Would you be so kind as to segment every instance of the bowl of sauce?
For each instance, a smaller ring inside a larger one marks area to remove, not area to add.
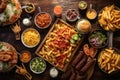
[[[86,13],[87,18],[91,20],[96,18],[97,17],[97,13],[95,9],[88,9]]]
[[[43,29],[48,28],[50,26],[52,19],[49,13],[45,12],[40,12],[42,13],[38,13],[35,17],[34,20],[35,24],[38,28]]]
[[[20,60],[24,63],[28,63],[31,59],[31,53],[29,51],[25,50],[21,52],[20,56]]]

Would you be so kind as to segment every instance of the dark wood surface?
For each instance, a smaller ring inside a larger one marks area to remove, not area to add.
[[[78,6],[77,7],[78,3],[81,0],[19,0],[21,3],[21,5],[24,5],[29,2],[34,3],[36,7],[36,10],[34,14],[33,15],[29,15],[23,11],[23,12],[20,19],[21,23],[21,27],[22,29],[21,34],[26,28],[30,28],[25,26],[22,23],[23,18],[29,17],[30,16],[32,17],[31,21],[33,22],[32,26],[29,26],[38,30],[41,35],[41,41],[42,41],[49,30],[53,24],[55,22],[56,18],[53,13],[53,10],[54,6],[58,4],[62,6],[63,8],[63,13],[61,18],[64,20],[65,20],[65,17],[64,17],[66,10],[70,8],[74,8],[78,10],[81,18],[86,18],[85,13],[85,11],[79,11]],[[0,27],[0,41],[2,41],[7,42],[11,44],[15,47],[18,52],[21,52],[23,50],[29,50],[31,52],[32,56],[32,58],[36,56],[35,52],[39,45],[35,47],[36,48],[29,49],[31,48],[27,48],[22,44],[21,40],[16,42],[14,34],[9,27],[10,26],[5,26],[7,27]],[[49,28],[42,30],[36,27],[33,21],[34,20],[34,16],[38,13],[38,11],[37,7],[40,6],[42,11],[45,12],[49,12],[52,17],[52,23]],[[93,4],[93,8],[99,13],[100,10],[104,7],[111,4],[114,4],[120,8],[120,0],[85,0],[88,4],[88,7],[91,2]],[[47,63],[47,68],[45,72],[41,74],[37,75],[31,72],[29,68],[29,63],[25,64],[25,65],[28,71],[33,77],[33,79],[31,80],[62,80],[61,77],[62,72],[59,71],[59,76],[57,78],[53,79],[49,76],[49,69],[54,66],[51,66],[51,65]],[[91,79],[89,80],[120,80],[120,73],[113,75],[108,75],[102,72],[96,64],[95,66],[95,70],[93,75]],[[26,80],[23,76],[16,73],[15,72],[15,67],[13,70],[7,73],[0,73],[0,80]],[[92,29],[98,28],[99,26],[96,18],[95,20],[91,21],[92,25]],[[119,49],[120,49],[119,41],[113,41],[113,46]],[[120,30],[114,32],[114,37],[118,37],[120,36],[119,31],[120,33]],[[82,45],[81,46],[85,43],[87,43],[87,36],[89,35],[85,35],[85,40],[84,40]],[[68,23],[70,24],[74,26],[75,26],[75,23]],[[18,66],[20,63],[20,61],[18,61]],[[42,42],[38,43],[40,44]],[[96,57],[97,59],[97,56]]]

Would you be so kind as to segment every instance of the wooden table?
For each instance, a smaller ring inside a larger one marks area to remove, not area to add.
[[[53,7],[58,4],[62,6],[63,8],[63,13],[61,18],[64,20],[65,20],[65,17],[64,17],[66,10],[70,8],[74,8],[78,10],[79,12],[78,6],[77,6],[79,1],[81,0],[18,0],[20,1],[22,5],[24,5],[29,2],[34,3],[36,7],[36,11],[33,15],[29,15],[23,11],[22,15],[21,16],[21,26],[22,30],[21,33],[25,30],[23,29],[30,28],[25,26],[22,23],[23,18],[25,18],[31,16],[32,16],[32,17],[31,21],[33,22],[32,26],[29,27],[32,27],[38,30],[41,35],[41,41],[42,41],[49,30],[54,22],[55,22],[56,18],[53,13]],[[35,53],[36,50],[38,46],[34,48],[30,49],[25,47],[22,43],[20,39],[20,41],[16,41],[15,38],[14,34],[9,27],[9,26],[5,27],[0,27],[0,41],[2,41],[7,42],[11,44],[15,47],[18,52],[21,52],[23,50],[28,50],[32,53],[32,57],[38,56]],[[45,12],[49,12],[52,17],[52,23],[49,28],[42,30],[37,28],[34,23],[34,21],[33,23],[34,17],[38,12],[37,7],[40,6],[42,11]],[[114,4],[118,6],[119,8],[120,6],[120,0],[84,0],[88,3],[88,7],[91,2],[93,4],[93,8],[98,12],[104,7],[107,5]],[[92,80],[120,80],[120,74],[113,75],[111,76],[107,75],[100,70],[97,65],[96,63],[95,68],[95,70],[93,75],[91,79]],[[51,65],[47,63],[47,67],[46,71],[42,74],[37,75],[31,72],[29,68],[29,63],[24,65],[26,66],[28,71],[32,74],[33,78],[32,80],[61,80],[61,76],[62,72],[60,72],[58,77],[54,79],[50,78],[49,73],[49,69],[54,66],[51,66]],[[0,80],[25,80],[25,78],[24,77],[20,75],[15,73],[15,69],[13,69],[13,70],[7,73],[0,73]],[[90,22],[92,23],[92,28],[95,29],[93,28],[98,28],[98,23],[96,18],[95,20]],[[114,41],[113,44],[113,46],[119,49],[120,49],[119,41]],[[120,33],[120,30],[119,30],[115,32],[114,33],[114,37],[116,37],[120,36],[119,31]],[[86,18],[85,13],[80,11],[80,17],[82,18]],[[85,39],[82,45],[87,42],[87,36],[89,35],[85,35]],[[74,23],[68,23],[74,26],[76,24]],[[18,61],[18,66],[20,63],[20,61]]]

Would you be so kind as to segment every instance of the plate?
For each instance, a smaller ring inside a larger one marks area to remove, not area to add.
[[[0,72],[5,72],[9,71],[14,67],[17,62],[18,59],[17,52],[13,46],[8,43],[4,42],[0,42]]]
[[[7,3],[6,9],[1,13],[0,14],[0,25],[4,26],[12,24],[18,20],[19,19],[22,12],[22,9],[20,4],[18,0],[5,0],[7,1],[6,5]]]
[[[75,40],[78,39],[77,34],[78,34],[76,30],[71,26],[64,21],[60,19],[57,19],[56,21],[50,30],[47,35],[44,39],[41,44],[36,51],[36,54],[44,59],[51,64],[59,69],[59,70],[64,71],[65,71],[67,67],[73,56],[77,50],[82,40],[82,39],[81,37],[79,41]]]

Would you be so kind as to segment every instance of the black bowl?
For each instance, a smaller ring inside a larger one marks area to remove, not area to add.
[[[113,56],[111,56],[105,53],[103,53],[106,49],[111,49],[111,50],[114,50],[114,53],[109,53],[109,54],[117,54],[119,59],[120,58],[120,54],[119,53],[120,53],[120,51],[117,48],[106,48],[104,49],[98,54],[98,58],[97,58],[98,66],[105,73],[109,75],[114,75],[117,74],[118,72],[120,72],[120,69],[116,68],[116,66],[114,66],[115,69],[117,69],[110,72],[110,70],[112,70],[113,68],[112,69],[108,69],[108,64],[110,64],[110,67],[109,68],[112,66],[113,67],[111,64],[113,64],[111,61],[113,61],[112,59],[113,59]],[[100,60],[104,58],[105,59],[105,61],[103,60],[100,63]],[[111,60],[105,63],[105,61],[107,61],[108,59],[111,59]],[[103,57],[103,54],[109,57]],[[104,63],[104,65],[100,65],[102,63],[103,64]],[[117,62],[115,60],[114,65],[115,65],[115,62]],[[105,65],[105,67],[103,68],[103,66]],[[117,58],[114,58],[114,59],[117,59]],[[107,68],[107,70],[104,69]],[[100,58],[102,58],[100,59]],[[110,56],[110,57],[109,56]],[[120,60],[119,60],[120,61]],[[111,63],[110,63],[111,62]],[[118,63],[117,63],[118,64]],[[119,65],[120,66],[120,65]]]

